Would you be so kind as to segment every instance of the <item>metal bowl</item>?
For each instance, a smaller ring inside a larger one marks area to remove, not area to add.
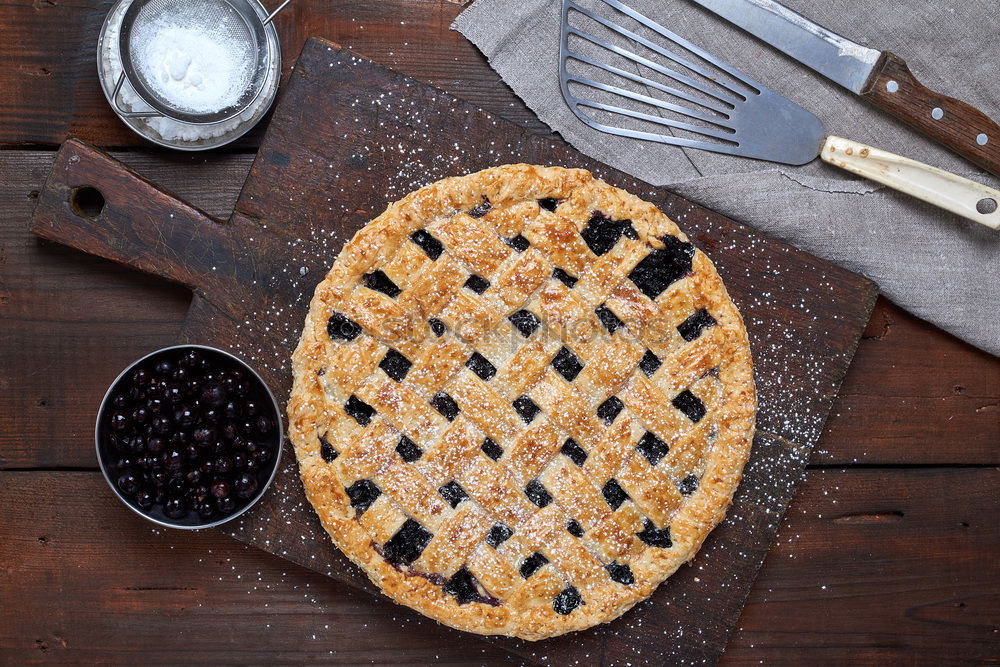
[[[250,131],[267,113],[276,96],[281,72],[281,56],[278,36],[273,22],[268,22],[265,27],[268,49],[274,53],[263,89],[250,107],[230,120],[208,125],[181,122],[166,118],[138,117],[127,117],[116,109],[116,85],[122,78],[123,67],[119,50],[119,35],[125,13],[132,4],[133,0],[117,0],[105,19],[98,40],[96,59],[100,84],[106,99],[119,118],[135,133],[153,143],[168,148],[185,151],[200,151],[221,147],[234,141]],[[262,21],[270,15],[260,0],[247,0]],[[174,134],[167,138],[161,132],[166,122]],[[126,105],[131,112],[141,112],[147,108],[140,102],[136,108]],[[205,128],[214,128],[210,137],[204,134]]]
[[[125,368],[109,386],[98,411],[95,427],[95,444],[98,461],[105,480],[118,498],[133,511],[149,521],[165,527],[191,530],[215,527],[237,518],[256,504],[272,484],[280,464],[284,427],[279,405],[270,389],[258,373],[245,362],[229,352],[208,346],[190,344],[165,347],[145,355]],[[140,365],[163,356],[175,354],[179,350],[197,350],[210,357],[222,357],[247,372],[249,378],[263,389],[270,401],[275,428],[268,442],[274,447],[274,457],[266,464],[271,466],[270,471],[262,473],[259,478],[266,478],[253,498],[231,514],[205,522],[192,511],[183,519],[171,519],[164,514],[161,505],[155,504],[147,511],[139,507],[121,493],[110,473],[112,448],[109,438],[110,429],[106,417],[111,409],[109,402],[113,394],[129,380],[132,371]]]

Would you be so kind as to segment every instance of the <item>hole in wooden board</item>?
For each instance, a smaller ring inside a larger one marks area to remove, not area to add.
[[[98,190],[90,186],[81,186],[72,190],[70,197],[70,204],[74,212],[81,217],[90,218],[95,218],[102,213],[105,203],[105,199],[102,193]]]
[[[976,208],[979,213],[986,215],[996,212],[999,203],[993,198],[983,198],[977,202]]]

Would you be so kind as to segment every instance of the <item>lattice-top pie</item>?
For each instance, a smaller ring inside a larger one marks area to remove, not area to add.
[[[750,449],[756,405],[750,354],[744,325],[711,262],[656,207],[578,170],[513,164],[440,181],[406,196],[354,235],[316,290],[294,360],[294,386],[289,406],[290,433],[308,496],[335,544],[393,599],[460,630],[540,639],[611,620],[644,598],[697,551],[706,535],[725,515]]]

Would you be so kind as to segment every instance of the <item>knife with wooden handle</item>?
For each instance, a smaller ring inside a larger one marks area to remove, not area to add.
[[[771,45],[901,120],[982,168],[1000,177],[1000,126],[981,111],[957,99],[932,91],[918,81],[901,58],[888,51],[883,52],[860,45],[830,31],[772,0],[692,0]]]

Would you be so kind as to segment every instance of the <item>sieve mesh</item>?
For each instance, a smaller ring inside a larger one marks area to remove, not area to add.
[[[270,56],[260,17],[245,2],[224,0],[136,0],[136,7],[131,8],[133,18],[120,46],[122,58],[129,80],[143,99],[156,109],[173,117],[191,122],[216,122],[237,114],[254,100],[262,86]],[[226,101],[213,107],[208,99],[192,102],[198,93],[187,88],[187,80],[179,85],[170,80],[172,63],[170,49],[175,47],[163,35],[183,37],[195,33],[202,35],[226,51],[225,61],[234,65],[222,80],[210,82],[219,89],[218,99]],[[187,93],[182,99],[170,94],[165,84],[171,84]]]

